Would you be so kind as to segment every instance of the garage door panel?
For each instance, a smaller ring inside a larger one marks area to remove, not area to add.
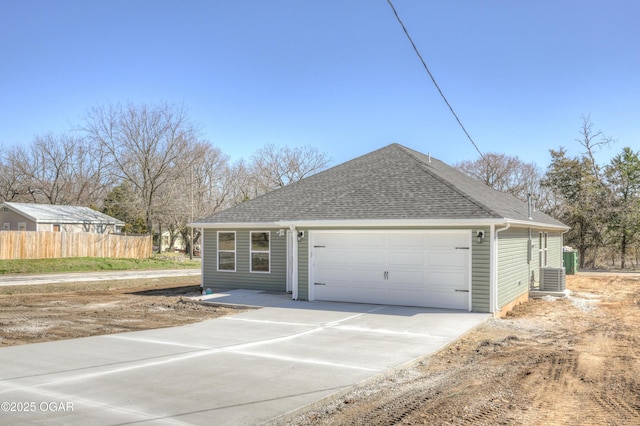
[[[349,257],[349,250],[339,249],[333,250],[316,250],[316,262],[320,265],[347,265]]]
[[[453,251],[437,251],[429,252],[427,258],[427,267],[450,267],[459,268],[463,264],[467,264],[468,254],[470,254],[466,251],[460,251],[457,250]]]
[[[409,267],[415,269],[424,269],[425,265],[425,259],[426,257],[424,251],[399,251],[395,252],[390,252],[387,257],[387,265],[390,269],[394,269],[400,267]]]
[[[375,284],[384,282],[384,273],[376,269],[356,267],[353,267],[349,272],[350,281],[356,285],[365,285],[367,283]]]
[[[425,300],[425,293],[423,289],[418,290],[406,289],[401,288],[393,291],[387,291],[385,299],[389,301],[385,304],[396,305],[419,306],[424,306]]]
[[[457,292],[459,293],[441,292],[429,292],[424,296],[428,299],[438,298],[439,303],[438,307],[452,309],[461,309],[460,306],[467,306],[469,297],[467,293]]]
[[[431,231],[419,232],[347,232],[315,231],[313,235],[313,280],[324,285],[313,286],[313,299],[320,300],[464,309],[469,309],[470,231],[435,232]]]
[[[469,234],[465,232],[466,233],[442,232],[432,232],[427,237],[428,242],[427,243],[429,248],[437,248],[454,249],[457,247],[469,247]]]
[[[348,256],[348,260],[351,265],[356,266],[378,266],[384,263],[385,259],[385,253],[380,250],[350,250]]]
[[[331,300],[347,302],[364,303],[379,303],[380,300],[384,298],[385,292],[384,288],[377,288],[373,286],[366,285],[366,286],[353,285],[349,286],[324,285],[322,286],[315,286],[316,298],[319,300]]]
[[[387,239],[386,248],[392,251],[399,250],[425,250],[426,239],[424,234],[417,233],[417,234],[406,234],[390,234]]]
[[[423,270],[410,271],[406,270],[389,270],[388,273],[388,278],[387,282],[390,289],[394,289],[403,286],[409,286],[422,289],[424,288],[425,276],[425,271]]]
[[[429,279],[429,288],[434,289],[449,289],[450,291],[459,290],[468,290],[468,276],[463,273],[457,273],[438,271],[431,271],[428,273]]]
[[[350,244],[350,247],[356,250],[365,249],[376,249],[380,250],[384,249],[385,243],[385,235],[378,233],[372,233],[368,234],[362,234],[358,235],[354,234],[349,235],[348,240]]]

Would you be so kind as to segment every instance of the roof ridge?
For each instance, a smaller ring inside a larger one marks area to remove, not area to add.
[[[489,214],[497,216],[501,216],[498,212],[481,202],[439,175],[439,174],[428,168],[428,163],[427,163],[418,157],[418,154],[424,156],[423,154],[399,144],[396,143],[391,145],[397,145],[403,153],[411,158],[426,172],[445,185],[452,189],[466,199],[470,201]],[[437,161],[442,162],[441,161],[429,155],[429,159],[434,159]],[[463,175],[471,179],[471,178],[461,173]],[[479,185],[483,183],[478,181]],[[448,166],[449,167],[455,170],[455,168]]]

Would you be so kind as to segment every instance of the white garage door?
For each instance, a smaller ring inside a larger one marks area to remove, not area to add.
[[[445,308],[470,310],[470,255],[471,231],[361,231],[316,231],[310,233],[312,247],[311,300],[337,301]]]

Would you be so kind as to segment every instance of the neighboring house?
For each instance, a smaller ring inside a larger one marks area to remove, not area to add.
[[[112,233],[119,233],[124,226],[124,222],[87,207],[6,202],[0,205],[0,222],[3,231],[48,231],[71,232]]]
[[[170,251],[184,251],[186,248],[185,243],[183,240],[182,235],[179,231],[174,237],[174,241],[171,245],[171,235],[170,231],[163,231],[161,238],[161,252]]]
[[[510,195],[496,191],[440,161],[397,144],[393,144],[195,222],[191,226],[203,228],[202,284],[205,288],[291,291],[293,299],[338,301],[445,308],[498,314],[527,299],[531,285],[539,281],[541,272],[558,272],[562,266],[563,235],[569,227]]]

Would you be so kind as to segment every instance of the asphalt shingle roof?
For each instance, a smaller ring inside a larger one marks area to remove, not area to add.
[[[265,223],[282,221],[371,220],[413,220],[446,219],[450,220],[501,219],[529,221],[527,205],[509,194],[499,192],[436,159],[397,144],[392,144],[383,148],[341,164],[292,184],[197,221],[198,224],[233,223]],[[561,223],[545,214],[535,211],[532,217],[532,222],[564,227]]]

